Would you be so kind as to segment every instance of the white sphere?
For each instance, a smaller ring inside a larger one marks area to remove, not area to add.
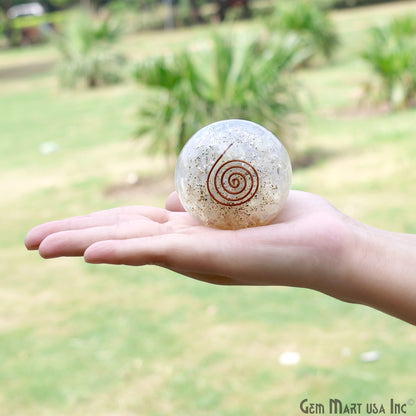
[[[202,224],[224,229],[237,229],[268,224],[275,219],[283,207],[291,186],[292,171],[289,155],[280,141],[270,131],[255,123],[244,120],[224,120],[206,126],[193,135],[186,144],[178,158],[175,175],[176,189],[181,202],[188,213],[199,220]]]

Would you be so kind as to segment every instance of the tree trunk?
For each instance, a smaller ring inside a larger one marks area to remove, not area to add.
[[[4,0],[0,2],[1,4],[1,8],[6,15],[6,11],[12,6],[12,0]]]

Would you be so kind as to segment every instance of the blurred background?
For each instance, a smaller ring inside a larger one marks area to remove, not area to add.
[[[363,306],[345,304],[313,291],[285,288],[216,287],[186,279],[162,269],[87,265],[80,259],[58,259],[46,261],[23,247],[24,234],[38,223],[122,205],[145,204],[161,206],[172,189],[176,156],[188,138],[203,125],[225,118],[245,118],[267,126],[287,145],[294,167],[293,188],[321,194],[343,212],[373,226],[399,232],[415,233],[416,179],[416,1],[325,0],[125,0],[44,0],[37,2],[2,0],[0,4],[0,241],[0,415],[70,415],[227,416],[301,414],[300,400],[327,403],[329,398],[338,398],[345,403],[363,402],[383,405],[388,413],[390,398],[407,405],[407,415],[416,412],[415,359],[416,332],[412,326]]]

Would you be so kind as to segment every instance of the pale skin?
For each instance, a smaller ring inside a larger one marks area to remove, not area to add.
[[[40,255],[45,258],[65,256],[83,256],[86,262],[139,266],[149,264],[157,265],[205,282],[224,285],[278,285],[309,288],[348,302],[364,304],[416,325],[416,235],[389,232],[368,226],[349,217],[337,210],[324,199],[316,195],[298,191],[291,191],[283,210],[271,225],[238,230],[221,230],[203,226],[184,211],[175,192],[167,198],[166,209],[146,206],[133,206],[117,208],[39,225],[27,234],[25,243],[28,250],[39,250]]]

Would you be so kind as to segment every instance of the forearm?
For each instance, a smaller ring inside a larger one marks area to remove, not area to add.
[[[344,290],[346,298],[356,303],[365,304],[416,325],[416,235],[394,233],[381,230],[363,224],[357,223],[352,225],[355,237],[354,244],[351,248],[350,261],[350,266],[344,282]]]

